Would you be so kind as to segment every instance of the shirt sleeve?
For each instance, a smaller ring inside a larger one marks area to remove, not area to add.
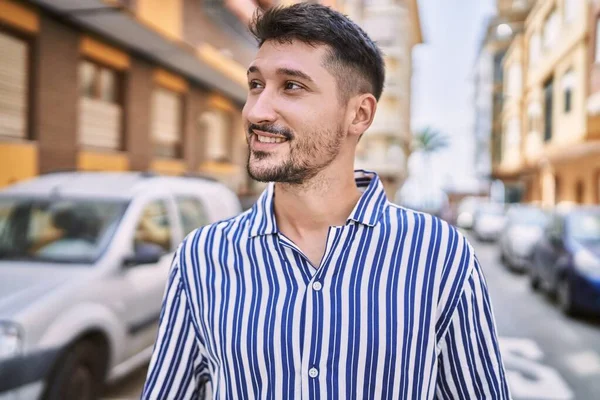
[[[477,258],[473,256],[474,266],[469,277],[465,282],[465,286],[446,332],[440,344],[438,375],[436,394],[437,399],[511,399],[500,352],[493,313],[487,286]]]
[[[158,334],[150,364],[142,396],[143,400],[184,399],[196,399],[200,397],[202,389],[201,385],[206,371],[206,361],[202,356],[200,346],[192,320],[192,314],[183,285],[178,254],[174,259],[162,305]]]

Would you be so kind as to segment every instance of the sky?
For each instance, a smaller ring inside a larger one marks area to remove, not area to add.
[[[450,148],[434,156],[432,164],[434,186],[441,188],[448,185],[466,188],[472,185],[474,179],[473,102],[473,68],[479,44],[484,31],[485,19],[494,13],[495,0],[418,0],[422,27],[425,43],[418,46],[413,50],[413,66],[411,123],[413,132],[429,126],[449,136],[451,144]],[[417,154],[409,159],[409,170],[414,179],[423,179],[422,161]]]

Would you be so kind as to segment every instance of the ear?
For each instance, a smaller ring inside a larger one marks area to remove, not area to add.
[[[373,95],[368,93],[355,97],[352,102],[354,106],[350,109],[354,110],[349,128],[349,135],[358,138],[368,129],[372,122],[377,108],[377,101]]]

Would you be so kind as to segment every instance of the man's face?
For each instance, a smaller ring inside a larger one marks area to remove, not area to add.
[[[346,135],[344,125],[345,105],[340,104],[335,77],[323,66],[327,51],[326,46],[320,45],[313,47],[298,41],[284,44],[268,41],[263,44],[248,71],[249,93],[243,112],[247,140],[250,149],[248,163],[248,172],[255,180],[292,183],[299,184],[315,176],[332,162],[340,152]]]

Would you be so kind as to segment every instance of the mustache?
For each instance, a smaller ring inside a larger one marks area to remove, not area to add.
[[[277,135],[281,136],[288,140],[293,139],[294,135],[290,129],[282,127],[279,127],[273,124],[250,124],[248,128],[248,133],[249,135],[253,134],[253,131],[256,130]]]

